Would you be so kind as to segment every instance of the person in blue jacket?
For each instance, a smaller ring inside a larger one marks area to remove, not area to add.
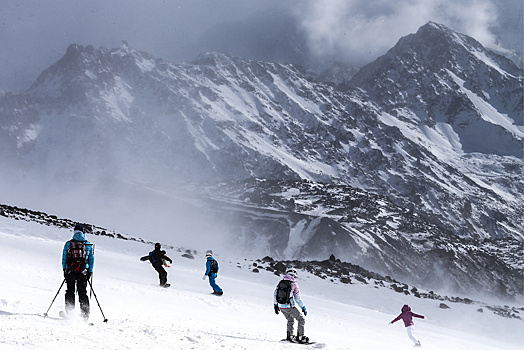
[[[203,279],[205,280],[206,277],[209,277],[209,283],[213,290],[213,294],[218,296],[223,295],[223,291],[216,283],[217,274],[219,269],[218,262],[213,258],[211,249],[206,252],[206,270],[204,274]]]
[[[94,265],[94,245],[86,240],[84,227],[80,224],[76,224],[74,230],[73,236],[71,240],[66,242],[63,249],[62,260],[62,265],[64,276],[67,286],[65,297],[65,304],[66,314],[75,309],[75,286],[78,292],[78,297],[80,306],[81,314],[84,319],[88,319],[90,311],[89,299],[87,293],[87,287],[88,281],[92,274]]]

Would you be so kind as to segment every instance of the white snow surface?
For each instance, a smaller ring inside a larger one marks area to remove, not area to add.
[[[108,323],[104,323],[102,314],[93,296],[91,300],[91,321],[95,325],[89,326],[76,315],[66,321],[57,315],[64,307],[64,288],[51,307],[48,318],[43,316],[62,282],[61,255],[64,242],[71,238],[72,231],[6,218],[0,215],[0,349],[67,349],[74,343],[76,348],[90,349],[299,349],[302,345],[279,342],[285,336],[286,322],[282,315],[275,315],[273,309],[273,289],[280,278],[265,270],[255,274],[251,270],[252,260],[236,259],[214,252],[220,266],[218,284],[225,290],[222,297],[213,296],[208,282],[202,280],[205,261],[204,256],[196,255],[194,260],[183,258],[177,250],[167,249],[167,255],[174,259],[167,276],[172,288],[164,289],[158,286],[158,276],[148,262],[141,262],[138,258],[145,255],[153,248],[146,244],[107,237],[88,235],[88,240],[96,245],[93,286]],[[415,319],[416,331],[424,349],[522,349],[524,342],[524,321],[500,317],[485,309],[483,313],[477,312],[478,305],[450,303],[451,309],[439,309],[439,301],[415,298],[370,285],[332,283],[299,270],[299,283],[303,300],[307,306],[306,333],[315,344],[303,347],[317,349],[409,349],[413,347],[400,320],[393,325],[387,325],[398,313],[403,304],[410,304],[414,312],[427,316],[427,320]],[[174,242],[161,242],[174,247]]]

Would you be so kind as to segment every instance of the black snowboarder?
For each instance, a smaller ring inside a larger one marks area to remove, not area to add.
[[[88,281],[92,274],[94,265],[94,245],[86,240],[84,227],[80,224],[76,224],[74,230],[74,234],[71,240],[66,242],[63,249],[62,262],[62,266],[65,280],[67,285],[67,289],[65,295],[65,308],[67,314],[75,308],[75,285],[77,289],[82,318],[88,320],[90,311],[89,299],[87,295],[87,287]]]
[[[155,249],[146,256],[140,258],[141,261],[149,260],[154,268],[159,273],[160,286],[164,287],[168,287],[171,285],[167,283],[167,273],[163,267],[166,260],[172,263],[172,260],[167,256],[165,251],[161,249],[161,243],[155,243]]]

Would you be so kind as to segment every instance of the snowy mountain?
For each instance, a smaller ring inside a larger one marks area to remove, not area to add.
[[[113,50],[71,44],[63,58],[43,72],[24,94],[6,93],[0,97],[0,165],[3,171],[0,193],[6,204],[22,204],[82,218],[104,217],[104,222],[132,233],[143,230],[166,232],[188,242],[198,232],[200,241],[216,240],[246,252],[290,258],[327,258],[331,253],[383,273],[462,291],[473,289],[506,296],[520,294],[523,260],[521,255],[524,208],[522,71],[508,60],[483,48],[473,39],[431,22],[404,38],[384,56],[359,71],[349,82],[336,87],[322,82],[296,66],[252,61],[219,53],[206,53],[193,62],[175,64],[136,50],[125,44]],[[404,258],[413,255],[414,264]]]
[[[461,149],[454,149],[458,153],[481,153],[491,155],[512,155],[522,159],[523,155],[523,122],[522,71],[512,61],[485,49],[474,39],[454,32],[444,26],[429,22],[416,33],[403,38],[389,52],[361,70],[353,77],[352,84],[363,89],[389,114],[403,121],[408,121],[420,128],[421,124],[430,129],[437,130],[444,125],[449,126],[459,139]],[[455,140],[448,139],[449,144]]]
[[[79,317],[78,306],[69,319],[59,318],[59,311],[64,310],[64,287],[60,288],[62,280],[60,258],[65,241],[71,239],[72,221],[23,210],[14,217],[0,216],[0,290],[0,316],[1,348],[7,350],[24,348],[55,349],[69,349],[73,343],[80,347],[99,350],[106,349],[208,349],[213,348],[263,350],[270,348],[276,350],[299,346],[280,342],[285,335],[286,321],[282,315],[275,315],[272,303],[273,290],[282,276],[270,259],[259,260],[241,259],[215,251],[220,267],[218,282],[225,293],[220,297],[213,296],[208,282],[201,279],[205,266],[204,250],[189,253],[169,245],[170,240],[162,242],[173,262],[167,270],[171,289],[158,288],[158,275],[148,262],[141,262],[138,258],[153,249],[153,245],[131,237],[100,235],[96,226],[89,225],[88,240],[95,244],[95,265],[90,302],[90,326]],[[406,294],[399,282],[400,293],[384,286],[391,283],[367,276],[363,278],[350,273],[351,281],[330,276],[330,268],[313,271],[316,266],[301,262],[297,267],[301,297],[307,307],[305,333],[317,343],[307,347],[315,349],[404,349],[412,346],[402,323],[387,324],[399,314],[401,306],[408,303],[415,312],[426,316],[425,320],[415,319],[416,334],[426,349],[442,349],[514,350],[522,348],[522,308],[514,305],[500,306],[480,301],[416,297],[415,292]],[[510,314],[502,315],[500,310],[507,310]],[[340,263],[334,260],[332,270]]]

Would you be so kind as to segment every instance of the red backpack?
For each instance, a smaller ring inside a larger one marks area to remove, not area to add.
[[[86,257],[87,253],[84,241],[79,241],[71,240],[67,253],[66,258],[67,272],[81,272],[85,269],[86,263]]]

